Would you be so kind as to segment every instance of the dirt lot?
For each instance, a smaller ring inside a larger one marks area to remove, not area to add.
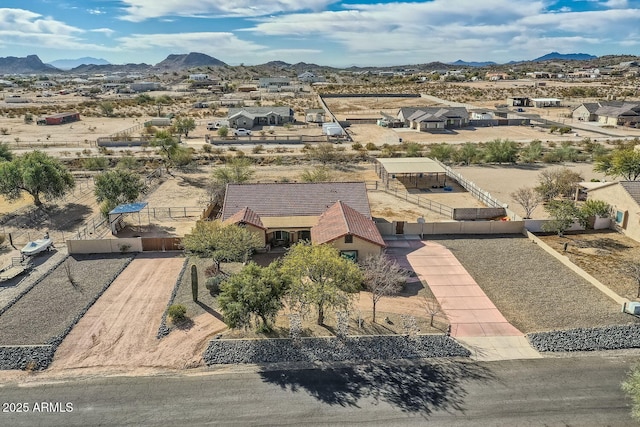
[[[632,300],[638,300],[638,285],[635,280],[624,272],[625,263],[630,262],[640,263],[640,243],[627,237],[620,233],[609,230],[600,230],[602,231],[576,232],[566,233],[565,237],[559,237],[555,235],[539,235],[541,239],[557,251],[565,255],[574,263],[621,296]],[[563,251],[565,243],[569,243],[567,251]]]
[[[76,326],[57,350],[51,370],[90,367],[103,367],[107,366],[129,369],[140,367],[157,367],[182,368],[191,363],[197,362],[209,337],[219,329],[221,322],[210,319],[193,318],[194,324],[187,332],[180,331],[168,339],[158,341],[155,337],[170,294],[185,259],[175,254],[140,254],[117,279]]]

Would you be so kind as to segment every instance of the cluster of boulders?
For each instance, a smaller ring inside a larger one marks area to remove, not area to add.
[[[189,258],[186,258],[182,267],[179,273],[175,284],[169,299],[167,306],[164,311],[162,316],[160,325],[157,332],[156,337],[158,339],[162,339],[170,333],[171,329],[167,326],[168,308],[173,304],[189,262]]]
[[[343,338],[330,337],[314,338],[247,340],[212,340],[202,357],[207,365],[222,364],[324,361],[355,361],[441,357],[468,357],[471,353],[450,337],[439,335],[421,335],[415,336],[386,335],[382,336],[351,336]]]
[[[51,338],[46,345],[22,346],[0,346],[0,370],[39,370],[46,369],[52,361],[56,349],[73,328],[120,274],[129,264],[134,259],[131,256],[118,272],[115,273],[105,284],[98,294],[75,316],[71,322],[63,332]],[[66,258],[51,268],[44,274],[32,285],[30,285],[27,291],[31,289],[45,278],[63,262]],[[18,297],[22,297],[27,292],[22,292]],[[11,305],[16,302],[12,301]]]
[[[526,335],[532,345],[538,352],[560,352],[583,351],[608,350],[634,348],[640,348],[640,325],[634,324],[627,325],[618,325],[595,328],[581,328],[566,330],[535,333]]]

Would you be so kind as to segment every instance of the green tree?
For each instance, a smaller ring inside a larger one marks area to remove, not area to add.
[[[485,151],[486,161],[492,163],[514,163],[516,162],[519,150],[517,143],[507,139],[504,140],[500,139],[494,139],[496,140],[490,141],[486,144]]]
[[[616,177],[622,177],[628,181],[634,181],[640,178],[640,151],[628,148],[615,150],[610,154],[601,156],[597,158],[594,167],[595,171],[604,173],[609,176]]]
[[[237,157],[230,160],[225,166],[216,168],[212,171],[211,179],[210,192],[209,196],[211,201],[215,203],[221,204],[224,199],[227,184],[234,184],[248,182],[256,172],[251,169],[252,160],[244,157],[240,158]]]
[[[227,225],[223,224],[219,221],[198,221],[190,233],[183,238],[182,243],[186,250],[200,256],[212,258],[214,262],[216,270],[220,271],[220,263],[223,261],[247,261],[252,251],[264,245],[257,234],[237,225],[231,224]]]
[[[291,247],[284,258],[281,269],[282,273],[292,281],[287,295],[290,306],[295,309],[305,310],[309,307],[315,307],[317,314],[317,325],[323,325],[326,309],[347,309],[351,304],[353,294],[359,290],[363,279],[361,271],[355,263],[341,257],[337,249],[329,245],[310,245],[299,243]]]
[[[422,147],[420,144],[411,142],[406,144],[406,157],[422,157]]]
[[[225,138],[228,136],[229,132],[229,131],[228,127],[224,126],[223,126],[218,129],[217,133],[221,138]]]
[[[580,218],[580,214],[579,210],[573,201],[569,200],[550,200],[545,206],[545,210],[550,214],[551,219],[543,224],[542,229],[546,232],[555,232],[558,236],[562,237],[565,231],[573,225],[576,220]]]
[[[251,261],[238,273],[233,275],[221,284],[221,291],[218,300],[223,313],[225,322],[232,328],[248,327],[255,322],[258,332],[271,332],[272,324],[279,310],[283,308],[283,296],[289,286],[286,277],[281,275],[277,263],[273,263],[264,269]]]
[[[72,174],[57,160],[40,151],[32,151],[8,161],[0,163],[0,193],[10,200],[15,200],[21,197],[22,190],[33,196],[35,206],[42,206],[41,195],[50,200],[64,196],[70,189],[74,188],[75,184]]]
[[[315,160],[320,162],[324,165],[339,160],[340,156],[333,144],[324,142],[316,145],[312,146],[307,149],[307,158],[311,160]]]
[[[176,132],[180,134],[184,134],[185,138],[189,137],[188,136],[189,132],[196,129],[196,124],[194,119],[190,117],[177,117],[174,121],[173,126]]]
[[[593,228],[593,222],[596,217],[604,218],[611,216],[612,208],[609,204],[601,200],[589,199],[582,204],[579,209],[579,220],[581,224],[586,228]]]
[[[103,115],[108,117],[112,116],[114,111],[114,107],[113,103],[109,102],[110,101],[100,102],[99,106]]]
[[[557,197],[563,197],[568,198],[573,197],[579,182],[583,181],[583,177],[579,172],[575,172],[565,167],[566,168],[557,168],[543,171],[539,175],[539,184],[534,188],[538,192],[545,202]]]
[[[300,178],[302,182],[306,182],[310,183],[315,182],[328,182],[334,180],[331,171],[328,167],[324,166],[319,166],[311,170],[305,169],[302,174]]]
[[[539,160],[542,156],[543,149],[542,148],[542,142],[539,140],[535,140],[530,142],[528,146],[520,153],[520,160],[524,163],[533,163]]]
[[[372,321],[376,323],[376,306],[379,300],[383,297],[398,295],[405,285],[409,274],[394,260],[382,254],[375,256],[368,256],[361,264],[363,275],[365,288],[371,293],[372,301]]]
[[[125,169],[116,168],[116,169],[96,175],[94,179],[95,184],[94,191],[97,202],[102,204],[101,210],[106,217],[113,208],[120,204],[135,202],[146,188],[146,186],[138,174]]]
[[[163,130],[158,130],[149,144],[152,146],[158,148],[161,155],[164,159],[164,162],[167,173],[169,173],[171,168],[174,164],[174,158],[177,153],[179,148],[178,141],[169,131]]]
[[[9,145],[6,143],[2,142],[1,144],[0,142],[0,162],[7,161],[11,161],[14,157],[12,152],[10,149]]]
[[[468,142],[458,147],[458,148],[453,154],[453,160],[457,162],[463,163],[465,165],[469,165],[476,162],[481,156],[482,152],[475,143]]]
[[[445,143],[439,144],[432,144],[428,146],[429,150],[429,157],[437,159],[444,163],[449,162],[452,158],[455,150],[453,146]]]
[[[635,366],[628,374],[627,378],[625,380],[621,385],[622,390],[630,397],[633,403],[632,408],[632,417],[636,420],[640,421],[640,366]]]

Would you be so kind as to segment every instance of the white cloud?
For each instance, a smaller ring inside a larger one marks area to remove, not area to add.
[[[5,47],[22,46],[39,49],[84,50],[93,50],[108,51],[113,49],[104,46],[88,43],[79,36],[87,31],[27,10],[20,9],[0,8],[0,45]]]
[[[113,35],[115,32],[115,31],[109,28],[97,28],[99,29],[95,29],[89,30],[90,32],[101,33],[106,35],[109,36]]]
[[[99,15],[106,14],[106,12],[102,10],[98,9],[87,9],[87,12],[90,14],[95,15]]]
[[[277,13],[309,10],[314,11],[322,10],[328,5],[336,2],[338,0],[278,0],[272,1],[250,0],[237,0],[233,1],[227,0],[121,0],[126,5],[122,10],[126,13],[121,19],[136,22],[140,22],[148,19],[174,16],[193,17],[227,17],[231,16],[246,17],[264,16]]]
[[[127,52],[142,52],[152,50],[156,52],[161,51],[162,53],[189,52],[193,51],[208,54],[226,62],[227,58],[232,59],[239,59],[243,61],[254,54],[269,49],[265,46],[237,38],[234,34],[225,32],[199,32],[195,33],[163,34],[135,34],[117,39],[120,44],[118,49]]]
[[[603,3],[605,7],[611,8],[614,9],[623,9],[628,7],[628,1],[626,0],[608,0]]]

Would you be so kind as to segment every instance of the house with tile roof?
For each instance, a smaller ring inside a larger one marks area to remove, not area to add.
[[[252,231],[259,234],[267,247],[288,246],[303,240],[308,240],[315,244],[327,243],[336,247],[346,256],[356,260],[382,251],[385,244],[372,218],[368,199],[364,182],[326,182],[322,183],[278,183],[228,184],[220,217],[223,222],[243,225]]]
[[[596,121],[604,125],[623,126],[640,126],[640,103],[635,102],[613,101],[601,101],[593,103],[584,103],[573,110],[572,117],[585,121]]]
[[[587,194],[587,199],[601,200],[609,204],[613,209],[613,221],[616,227],[626,235],[631,238],[640,242],[640,181],[622,181],[618,182],[609,182],[586,190]]]

